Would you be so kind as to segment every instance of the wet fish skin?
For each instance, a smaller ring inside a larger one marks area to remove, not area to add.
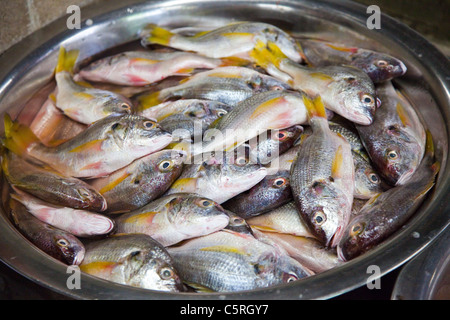
[[[385,240],[396,232],[412,217],[416,210],[424,200],[425,196],[435,184],[435,180],[440,168],[440,164],[434,158],[434,152],[431,134],[428,134],[427,141],[427,151],[419,167],[406,184],[396,186],[371,198],[361,209],[357,215],[352,219],[346,228],[337,248],[340,258],[344,261],[348,261],[357,257],[369,251]]]
[[[106,200],[108,207],[106,213],[111,214],[115,214],[127,212],[140,208],[155,199],[164,194],[174,181],[178,178],[182,171],[184,162],[186,155],[180,152],[172,152],[172,150],[161,150],[141,158],[137,159],[127,166],[114,172],[109,176],[96,179],[89,181],[90,185],[100,192]]]
[[[66,177],[55,171],[46,165],[38,162],[36,160],[23,158],[11,152],[5,151],[2,158],[2,167],[7,179],[10,184],[47,202],[57,205],[69,207],[77,209],[83,209],[100,212],[106,210],[107,206],[106,200],[98,191],[87,183],[79,179],[70,177]]]
[[[195,194],[187,193],[177,193],[163,196],[151,202],[145,206],[119,216],[115,220],[117,227],[117,233],[142,233],[147,234],[166,247],[177,243],[184,240],[204,235],[225,228],[229,223],[229,217],[223,208],[216,202],[210,199]]]
[[[210,69],[218,67],[222,65],[223,61],[219,59],[215,59],[189,52],[176,51],[172,52],[162,52],[154,50],[150,51],[128,51],[103,58],[92,63],[81,70],[77,75],[83,79],[90,81],[111,83],[124,86],[143,86],[160,81],[171,76],[180,76],[189,75],[193,73],[195,69]]]
[[[297,62],[301,62],[300,48],[296,40],[284,31],[273,25],[260,22],[240,21],[231,23],[215,29],[198,33],[194,36],[184,36],[181,34],[177,34],[153,24],[147,25],[142,31],[140,35],[142,40],[141,43],[145,46],[149,44],[158,44],[186,51],[193,51],[210,57],[217,58],[234,56],[249,60],[252,60],[248,53],[255,45],[259,41],[266,42],[271,41],[277,44],[286,56]]]
[[[174,260],[174,265],[179,271],[182,278],[188,285],[204,290],[219,292],[234,292],[244,290],[251,290],[289,282],[311,275],[310,271],[306,269],[279,249],[256,239],[250,235],[245,235],[227,230],[222,230],[203,237],[192,239],[179,246],[169,247],[168,250]]]
[[[185,164],[183,171],[179,178],[175,181],[169,189],[166,194],[181,193],[194,193],[211,199],[221,204],[239,194],[251,188],[261,181],[267,175],[267,169],[260,165],[251,163],[244,149],[244,152],[236,151],[226,152],[212,156],[208,154],[201,155],[204,161],[199,164],[194,156],[191,164]]]
[[[111,233],[115,227],[114,221],[101,214],[91,212],[86,210],[76,209],[66,207],[56,206],[45,202],[13,187],[14,193],[10,197],[24,205],[31,214],[40,220],[52,226],[68,232],[78,237],[88,238]]]
[[[127,165],[136,159],[162,149],[172,141],[171,135],[160,128],[158,124],[144,117],[136,115],[126,115],[106,117],[94,123],[85,130],[69,140],[54,147],[48,147],[42,144],[27,127],[10,119],[8,114],[5,118],[5,132],[6,138],[4,142],[5,147],[18,154],[24,154],[42,161],[64,175],[81,178],[94,178],[107,175]]]
[[[387,81],[405,74],[407,69],[403,62],[399,59],[385,53],[356,47],[349,47],[341,44],[313,39],[304,39],[300,41],[303,53],[310,66],[317,67],[332,65],[348,64],[362,69],[371,79],[375,83]]]
[[[76,237],[70,233],[53,227],[36,218],[30,213],[27,211],[26,207],[16,200],[11,199],[9,204],[10,206],[10,215],[15,225],[27,239],[28,239],[37,247],[54,258],[68,265],[79,265],[84,258],[85,250],[83,243]]]
[[[389,80],[377,86],[377,91],[379,98],[383,101],[382,106],[378,109],[372,125],[368,126],[356,126],[362,142],[376,170],[387,183],[391,185],[403,184],[410,178],[418,166],[424,154],[426,137],[425,130],[417,114],[411,104],[395,88]]]
[[[173,261],[165,248],[151,237],[144,234],[123,234],[121,235],[114,235],[107,238],[91,242],[86,245],[86,254],[84,259],[80,266],[81,271],[117,283],[147,289],[169,292],[184,292],[185,288],[182,283],[177,271],[173,265]]]
[[[290,186],[290,171],[281,171],[275,175],[268,175],[256,185],[248,190],[243,192],[232,198],[223,204],[223,207],[238,214],[241,217],[247,219],[254,216],[259,215],[272,210],[292,200],[292,194]]]
[[[350,217],[354,191],[354,167],[350,144],[346,139],[334,133],[330,130],[323,105],[318,99],[308,104],[309,120],[313,133],[304,140],[300,147],[298,155],[291,168],[291,186],[294,200],[302,218],[309,228],[312,234],[325,245],[331,247],[336,246]]]

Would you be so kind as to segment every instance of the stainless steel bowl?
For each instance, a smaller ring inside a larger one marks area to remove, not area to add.
[[[339,267],[299,281],[269,288],[235,293],[199,294],[190,293],[170,294],[120,285],[81,273],[81,289],[68,289],[66,284],[68,279],[67,266],[51,258],[36,248],[18,232],[2,212],[0,216],[0,256],[2,261],[24,276],[59,293],[78,299],[325,299],[334,297],[366,284],[372,273],[368,272],[368,267],[374,265],[379,267],[381,276],[403,264],[421,251],[448,226],[450,220],[448,147],[450,118],[449,61],[434,47],[421,36],[404,25],[385,15],[381,16],[381,29],[369,30],[365,24],[369,16],[366,12],[366,7],[347,1],[272,1],[268,0],[248,1],[239,0],[215,1],[154,1],[148,2],[109,0],[82,9],[82,29],[68,31],[64,17],[34,33],[4,53],[0,58],[0,106],[2,113],[8,111],[13,116],[17,115],[32,95],[50,81],[57,57],[57,50],[62,43],[68,49],[81,49],[80,60],[135,39],[139,29],[147,23],[152,22],[171,27],[214,25],[241,20],[267,21],[293,33],[300,33],[332,40],[342,40],[349,44],[387,52],[404,60],[408,68],[407,75],[395,81],[402,88],[420,112],[426,125],[431,131],[435,140],[437,157],[442,164],[436,185],[415,215],[399,232],[370,252]],[[91,19],[93,23],[86,24],[86,19]],[[32,117],[31,113],[20,116]]]

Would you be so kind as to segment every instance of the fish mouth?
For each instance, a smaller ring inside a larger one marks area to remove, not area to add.
[[[334,233],[331,238],[329,238],[326,244],[327,247],[331,247],[332,248],[337,247],[342,237],[343,233],[343,228],[340,226],[339,226]]]
[[[411,169],[402,174],[395,184],[396,186],[405,184],[411,177],[415,171],[414,169]]]
[[[80,265],[84,259],[85,254],[84,250],[79,252],[74,256],[72,263],[72,265]]]
[[[336,251],[337,255],[340,260],[345,262],[346,260],[347,262],[347,259],[344,254],[341,247],[339,246],[337,246]]]

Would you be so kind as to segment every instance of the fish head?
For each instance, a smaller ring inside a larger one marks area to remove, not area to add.
[[[111,125],[109,128],[109,132],[118,146],[128,150],[134,154],[143,155],[157,151],[168,145],[172,140],[172,135],[161,128],[159,124],[154,121],[144,117],[136,115],[123,115],[125,116],[114,117],[110,119]]]
[[[266,75],[262,74],[256,73],[249,78],[246,82],[248,87],[255,93],[277,90],[279,91],[292,89],[291,87],[285,82],[271,76]]]
[[[74,200],[78,202],[77,205],[80,208],[89,208],[94,211],[105,211],[107,208],[107,203],[105,199],[97,190],[92,187],[88,185],[83,183],[83,185],[79,185],[69,189],[69,191],[73,194],[69,197]]]
[[[378,193],[383,191],[386,186],[379,175],[374,169],[370,163],[358,155],[354,154],[355,170],[355,196],[357,195],[358,198],[368,199],[374,195]]]
[[[367,144],[368,151],[370,155],[375,168],[382,176],[385,181],[391,185],[400,185],[405,183],[412,176],[419,164],[424,152],[424,146],[410,131],[403,127],[395,125],[388,125],[378,137],[380,138]]]
[[[159,257],[157,253],[137,250],[129,254],[125,267],[125,274],[129,276],[128,285],[140,287],[147,289],[170,292],[180,292],[184,291],[184,287],[178,274],[174,267],[168,262],[166,257]]]
[[[379,107],[380,103],[376,96],[375,86],[370,78],[362,70],[348,66],[334,66],[332,67],[327,67],[334,80],[330,85],[333,98],[332,99],[338,106],[335,112],[339,113],[344,117],[358,124],[365,125],[371,124],[377,108]]]
[[[114,115],[127,114],[131,114],[132,112],[132,107],[133,105],[131,101],[125,97],[121,95],[113,93],[108,94],[108,98],[103,100],[103,102],[101,110],[103,112],[103,116]]]
[[[390,79],[404,75],[406,73],[407,69],[405,65],[401,60],[386,54],[381,53],[377,52],[372,52],[368,51],[355,57],[351,64],[365,71],[375,84],[384,81],[390,80]]]
[[[310,200],[306,203],[302,204],[301,209],[301,213],[312,234],[327,247],[335,247],[342,235],[343,229],[347,223],[348,215],[347,195],[343,194],[343,192],[329,181],[322,181],[315,181],[310,188],[306,192],[310,194],[307,196]]]
[[[53,237],[53,242],[54,248],[60,252],[60,254],[68,265],[79,265],[83,261],[85,254],[85,249],[83,244],[74,236],[68,233],[56,232]],[[52,229],[57,230],[53,226]]]

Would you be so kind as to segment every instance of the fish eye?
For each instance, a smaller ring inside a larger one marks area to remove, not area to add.
[[[227,115],[227,111],[223,110],[219,110],[217,113],[218,117],[221,117],[225,115],[226,113]]]
[[[89,197],[90,195],[90,194],[88,190],[84,188],[81,188],[77,190],[80,195],[80,196],[85,197]]]
[[[120,107],[125,110],[129,110],[131,107],[130,105],[123,103]]]
[[[282,132],[278,132],[276,136],[277,139],[282,141],[283,140],[287,137],[287,134],[285,132],[281,131]]]
[[[362,102],[368,105],[370,105],[374,104],[374,98],[371,96],[367,94],[364,94],[361,99]]]
[[[389,160],[394,160],[398,159],[398,153],[394,150],[388,150],[387,155]]]
[[[280,86],[276,85],[272,87],[272,90],[279,91],[283,90],[284,89]]]
[[[235,165],[242,166],[243,166],[247,164],[247,159],[244,157],[241,157],[237,158],[235,162],[237,164]]]
[[[165,160],[159,163],[158,167],[160,170],[161,171],[167,171],[173,167],[174,162],[171,160]]]
[[[288,283],[298,280],[298,277],[296,275],[289,273],[288,273],[283,276],[283,281],[286,283]]]
[[[346,80],[346,81],[350,83],[355,81],[357,79],[354,77],[348,77],[344,79]]]
[[[58,239],[56,243],[59,246],[64,248],[68,247],[69,243],[66,239]]]
[[[173,270],[167,267],[165,267],[160,269],[159,274],[161,279],[166,280],[173,278],[174,274],[175,274]]]
[[[234,217],[232,221],[234,223],[232,224],[239,225],[244,223],[244,219],[239,217]]]
[[[378,184],[380,183],[380,180],[377,174],[373,173],[369,173],[368,176],[369,180],[373,183]]]
[[[326,216],[323,211],[317,211],[314,215],[313,219],[315,224],[317,224],[319,226],[323,224],[326,220]]]
[[[209,207],[213,205],[213,202],[209,200],[205,199],[201,199],[203,200],[200,200],[199,205],[200,203],[200,206],[205,208]]]
[[[114,130],[121,124],[117,123],[114,123],[111,127],[112,130]]]
[[[273,184],[274,187],[279,188],[285,185],[287,182],[285,178],[279,178],[275,179],[275,180]]]
[[[364,225],[363,224],[358,222],[353,225],[350,230],[350,236],[354,237],[360,234],[361,234],[364,229]]]
[[[150,121],[145,121],[143,124],[146,129],[151,129],[157,126],[156,125],[154,122]]]
[[[376,64],[377,66],[382,67],[382,68],[387,66],[388,64],[388,62],[384,60],[378,60]]]

